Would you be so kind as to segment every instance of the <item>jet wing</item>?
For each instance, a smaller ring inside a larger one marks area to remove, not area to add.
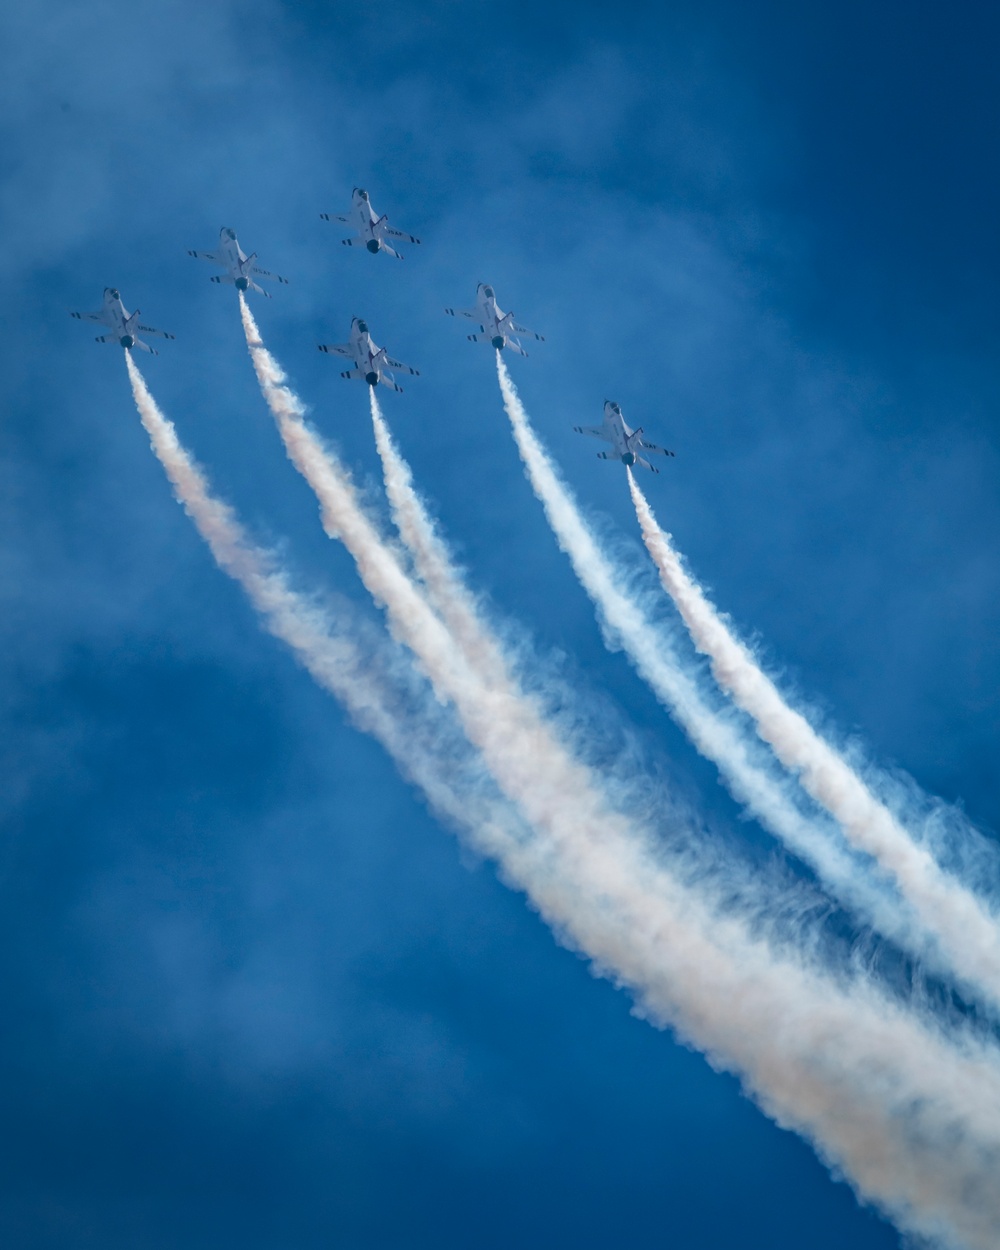
[[[192,257],[225,267],[228,264],[219,252],[206,252],[195,250],[188,250],[188,255]]]
[[[666,456],[674,456],[675,452],[663,448],[658,445],[652,444],[642,439],[641,446],[644,451],[654,454]]]
[[[274,274],[254,264],[251,268],[251,272],[256,276],[276,281],[283,284],[288,284],[288,280],[282,276]]]
[[[319,345],[318,350],[331,354],[337,354],[353,360],[354,355],[349,344],[332,344],[330,345]]]
[[[104,325],[110,324],[104,310],[94,312],[89,312],[83,313],[74,311],[69,314],[74,318],[89,321]]]
[[[173,340],[176,338],[173,334],[145,325],[138,325],[137,328],[142,333],[157,335],[169,340]]]
[[[323,213],[320,216],[322,220],[339,222],[345,224],[349,224],[350,218],[344,215],[334,215]]]
[[[575,432],[589,436],[599,438],[609,443],[613,441],[609,436],[605,427],[573,427]]]
[[[513,321],[512,328],[516,333],[527,335],[534,338],[539,341],[545,341],[543,336]]]
[[[445,315],[460,316],[478,322],[480,321],[480,312],[476,309],[463,309],[445,308]]]
[[[420,244],[420,239],[405,232],[404,232],[386,225],[383,229],[384,234],[416,244]]]
[[[419,376],[419,371],[403,363],[386,356],[383,361],[390,369],[403,371],[415,376]]]

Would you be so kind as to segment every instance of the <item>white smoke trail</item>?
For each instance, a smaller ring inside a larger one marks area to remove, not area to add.
[[[535,434],[505,365],[497,352],[497,368],[504,404],[526,473],[561,548],[569,557],[577,577],[600,613],[606,630],[621,644],[643,678],[679,722],[699,752],[717,766],[730,791],[788,846],[808,861],[837,896],[882,933],[933,962],[937,949],[906,904],[868,875],[862,862],[835,843],[837,833],[801,813],[783,784],[768,771],[767,762],[753,758],[743,730],[708,706],[694,681],[686,674],[667,639],[654,627],[633,596],[625,590]]]
[[[472,667],[488,682],[509,686],[511,682],[509,666],[497,641],[483,623],[476,603],[455,567],[434,523],[414,487],[409,466],[396,447],[379,408],[375,390],[370,388],[370,406],[376,445],[382,463],[387,496],[400,536],[412,556],[417,574],[425,585],[430,599]]]
[[[1000,922],[971,891],[943,871],[928,850],[915,843],[903,826],[834,749],[813,728],[802,714],[790,707],[741,641],[734,637],[693,578],[686,571],[668,536],[659,526],[645,497],[628,469],[629,486],[644,540],[664,586],[684,619],[696,648],[709,658],[716,681],[754,721],[759,734],[785,766],[795,771],[804,789],[840,823],[850,843],[871,855],[895,881],[927,930],[934,935],[954,973],[996,1007],[1000,1006]]]
[[[125,354],[133,393],[143,425],[176,495],[210,549],[217,564],[242,587],[270,633],[288,645],[320,687],[337,697],[358,725],[381,743],[406,777],[419,786],[438,815],[467,832],[482,853],[494,855],[524,840],[524,828],[513,812],[490,800],[479,761],[467,759],[468,746],[434,703],[423,700],[415,713],[410,665],[402,671],[376,637],[349,637],[344,623],[290,587],[285,574],[274,568],[270,556],[251,541],[231,508],[212,494],[204,473],[181,444],[172,423],[160,411],[129,354]]]
[[[893,1214],[901,1225],[966,1250],[993,1250],[1000,1231],[1000,1196],[993,1182],[1000,1155],[1000,1092],[989,1052],[968,1038],[947,1040],[929,1023],[882,999],[871,986],[836,982],[752,936],[741,917],[721,914],[665,871],[627,821],[604,802],[591,775],[575,761],[549,749],[545,736],[525,732],[524,717],[509,693],[489,688],[473,670],[360,507],[349,475],[302,420],[303,411],[242,302],[244,326],[255,370],[290,457],[319,498],[324,529],[345,543],[372,598],[385,606],[392,630],[413,651],[441,697],[449,699],[500,788],[523,811],[549,856],[528,861],[505,856],[504,868],[521,883],[545,918],[620,982],[631,987],[652,1017],[675,1027],[720,1066],[738,1073],[770,1115],[810,1137],[827,1160],[850,1175],[863,1194]]]

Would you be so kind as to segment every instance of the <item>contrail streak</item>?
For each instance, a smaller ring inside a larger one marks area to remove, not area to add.
[[[370,406],[376,445],[382,462],[387,495],[400,536],[412,556],[417,574],[426,586],[429,597],[472,666],[487,680],[500,683],[510,683],[510,671],[501,648],[489,629],[484,626],[476,603],[454,565],[433,521],[414,487],[410,467],[398,451],[379,408],[374,388],[370,388]]]
[[[504,404],[527,476],[562,550],[568,555],[577,577],[601,615],[606,629],[622,645],[642,677],[679,722],[699,752],[717,766],[730,791],[788,846],[810,863],[836,895],[887,936],[933,960],[937,950],[908,906],[865,872],[864,864],[832,840],[839,836],[832,826],[829,831],[797,809],[785,786],[769,772],[766,762],[753,759],[744,733],[732,722],[706,704],[695,682],[685,673],[668,640],[655,628],[634,598],[625,590],[535,434],[505,365],[497,352],[497,368]]]
[[[633,989],[649,1015],[676,1028],[720,1066],[737,1072],[772,1116],[810,1137],[826,1160],[850,1174],[864,1195],[892,1212],[903,1226],[973,1250],[994,1250],[1000,1230],[1000,1195],[994,1182],[1000,1150],[1000,1098],[989,1052],[969,1038],[946,1040],[932,1024],[881,998],[871,986],[838,982],[787,956],[780,957],[735,914],[725,915],[671,876],[627,819],[607,806],[587,768],[548,747],[545,737],[524,732],[523,716],[508,693],[485,685],[362,510],[347,472],[304,423],[302,404],[286,385],[283,373],[263,345],[245,302],[241,301],[244,325],[255,370],[290,457],[317,494],[325,531],[346,545],[371,596],[385,607],[391,630],[412,650],[440,697],[451,701],[500,789],[525,815],[547,857],[524,861],[514,855],[501,861],[508,874],[519,882],[548,921],[615,979]]]
[[[942,953],[958,976],[996,1006],[1000,1006],[1000,924],[975,895],[943,871],[932,855],[915,841],[844,760],[781,695],[742,642],[734,637],[694,579],[690,577],[629,469],[628,480],[643,538],[665,588],[677,607],[698,650],[709,658],[716,681],[754,721],[761,738],[771,746],[781,763],[796,773],[804,789],[840,823],[849,842],[872,857],[895,881],[924,926],[937,939]]]
[[[131,357],[125,353],[133,395],[144,427],[179,501],[190,516],[220,568],[240,584],[270,632],[291,648],[318,685],[334,695],[347,709],[358,726],[380,742],[408,778],[421,788],[437,815],[469,832],[478,849],[491,855],[525,840],[523,826],[512,814],[483,794],[483,770],[462,757],[468,748],[432,702],[417,716],[411,711],[412,693],[406,689],[406,674],[395,673],[392,656],[372,638],[353,638],[321,607],[291,588],[284,573],[274,568],[269,554],[253,544],[231,508],[212,494],[204,473],[179,441],[174,425],[161,413]]]

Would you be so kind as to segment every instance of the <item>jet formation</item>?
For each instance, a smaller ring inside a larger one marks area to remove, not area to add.
[[[372,339],[366,319],[353,317],[348,343],[319,345],[319,350],[352,361],[352,367],[340,373],[343,379],[363,380],[372,388],[380,385],[400,393],[404,389],[394,380],[396,371],[419,377],[419,371],[391,357]],[[518,336],[544,342],[544,336],[515,321],[512,311],[505,313],[498,304],[493,286],[480,282],[477,287],[475,307],[465,309],[445,308],[446,315],[464,318],[478,324],[478,332],[466,335],[470,342],[487,342],[498,352],[508,349],[524,357],[528,355]],[[622,463],[628,467],[639,465],[654,473],[659,472],[644,455],[674,456],[674,452],[644,440],[642,427],[632,430],[625,421],[618,403],[609,400],[604,403],[603,422],[598,426],[575,426],[575,432],[607,441],[612,450],[597,452],[598,458]],[[257,253],[245,254],[232,227],[221,228],[218,248],[212,252],[189,250],[188,255],[218,266],[226,272],[211,277],[213,283],[231,285],[241,293],[249,291],[271,298],[256,279],[286,284],[289,280],[257,265]],[[384,251],[398,259],[404,259],[388,240],[393,239],[419,244],[421,240],[389,225],[387,215],[378,216],[372,207],[367,189],[353,188],[351,210],[345,215],[320,214],[323,220],[355,226],[356,234],[342,240],[345,246],[362,247],[374,255]],[[159,353],[139,337],[140,333],[174,339],[174,335],[139,322],[139,310],[128,313],[116,288],[107,287],[102,307],[94,312],[72,312],[74,318],[100,323],[111,332],[97,337],[98,342],[116,344],[128,351],[136,349],[155,355]]]

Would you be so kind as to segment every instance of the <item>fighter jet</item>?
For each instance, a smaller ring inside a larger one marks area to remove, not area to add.
[[[397,384],[389,370],[400,370],[419,377],[419,371],[389,357],[385,349],[377,346],[371,338],[367,323],[356,316],[352,321],[349,343],[343,344],[319,345],[319,351],[336,354],[353,360],[356,366],[340,375],[346,379],[363,379],[373,388],[380,383],[400,393],[404,389]]]
[[[387,236],[417,244],[421,243],[418,238],[389,226],[387,216],[376,217],[371,206],[367,190],[355,187],[352,192],[352,205],[349,215],[320,214],[322,219],[357,226],[357,235],[342,240],[343,245],[355,247],[364,246],[372,255],[384,250],[398,259],[404,259],[387,240]]]
[[[488,340],[497,351],[507,347],[524,356],[528,355],[516,338],[512,337],[512,332],[529,336],[539,341],[544,341],[544,336],[514,322],[512,313],[504,314],[496,302],[494,288],[480,282],[476,295],[477,303],[475,309],[461,309],[445,308],[445,314],[453,316],[461,316],[480,323],[480,334],[471,334],[467,336],[469,340],[475,342]]]
[[[612,444],[614,452],[597,452],[598,458],[609,460],[619,459],[625,466],[641,465],[654,473],[660,473],[639,453],[644,452],[673,457],[674,452],[643,440],[641,427],[633,431],[625,422],[619,405],[612,401],[605,401],[603,426],[597,427],[574,427],[576,432],[601,439]]]
[[[284,284],[289,281],[283,277],[271,273],[255,264],[257,254],[246,255],[240,247],[235,230],[224,226],[220,231],[219,247],[216,252],[188,251],[190,256],[218,265],[226,270],[226,274],[213,276],[210,280],[216,283],[233,285],[241,292],[252,290],[270,298],[270,294],[258,285],[253,279],[258,277]]]
[[[96,322],[108,327],[112,333],[96,337],[96,342],[116,344],[127,350],[136,348],[154,355],[160,354],[137,336],[139,332],[156,335],[172,340],[175,335],[139,323],[140,310],[136,309],[132,314],[128,313],[123,304],[118,289],[105,287],[103,307],[95,312],[72,312],[71,316],[78,319]]]

